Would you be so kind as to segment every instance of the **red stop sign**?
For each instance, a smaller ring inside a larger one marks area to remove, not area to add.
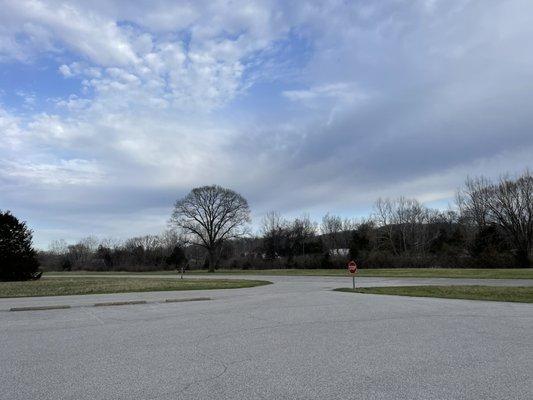
[[[355,261],[350,261],[348,264],[348,268],[349,272],[353,274],[357,273],[357,263],[356,265]]]

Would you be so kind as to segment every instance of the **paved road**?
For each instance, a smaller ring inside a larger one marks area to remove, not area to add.
[[[273,285],[246,289],[166,293],[166,297],[211,296],[213,301],[110,307],[28,312],[0,312],[0,399],[342,399],[530,399],[533,392],[533,305],[525,304],[366,295],[332,292],[330,288],[350,285],[349,279],[322,277],[261,277],[276,281]],[[413,279],[360,278],[360,284],[399,284],[413,284]],[[424,280],[415,281],[426,284],[447,280]],[[121,295],[104,295],[97,299],[115,298]],[[68,296],[68,301],[75,301],[80,296]],[[30,301],[18,298],[18,305]]]
[[[231,290],[217,291],[210,290],[208,291],[174,291],[160,292],[126,293],[99,295],[40,297],[18,298],[0,298],[0,311],[6,311],[13,307],[21,307],[51,305],[62,305],[81,306],[92,305],[96,302],[145,300],[150,302],[163,301],[168,298],[176,298],[215,297],[219,299],[227,297],[234,297],[248,292]],[[267,280],[275,283],[275,287],[270,287],[270,290],[284,292],[288,290],[292,292],[301,291],[316,291],[341,287],[352,287],[351,277],[281,276],[249,275],[225,275],[219,274],[207,276],[203,275],[187,275],[186,279],[246,279]],[[357,286],[362,287],[391,286],[436,285],[480,285],[503,286],[533,286],[533,279],[463,279],[441,278],[392,278],[370,277],[357,277]],[[69,275],[69,277],[117,277],[122,278],[129,277],[150,279],[157,278],[177,279],[177,276],[169,275],[112,275],[108,274],[102,275],[83,275]],[[60,276],[48,276],[47,279],[52,279]]]

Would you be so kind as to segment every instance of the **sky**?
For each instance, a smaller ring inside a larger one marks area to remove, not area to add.
[[[52,240],[64,239],[71,243],[88,236],[119,238],[158,233],[166,228],[174,202],[197,186],[217,184],[234,189],[248,199],[255,223],[270,209],[291,217],[307,213],[318,220],[327,212],[353,218],[368,214],[377,197],[411,196],[433,207],[448,207],[466,176],[516,174],[533,165],[533,2],[529,0],[237,1],[101,1],[0,0],[0,209],[10,210],[33,229],[36,246],[45,249]]]

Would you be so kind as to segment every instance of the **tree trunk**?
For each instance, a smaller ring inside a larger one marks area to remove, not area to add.
[[[531,267],[530,252],[527,248],[527,247],[522,249],[518,249],[516,256],[519,266],[523,268],[527,268]]]
[[[216,253],[215,255],[216,249],[210,249],[208,252],[208,259],[209,263],[208,272],[213,273],[215,272],[216,260]]]

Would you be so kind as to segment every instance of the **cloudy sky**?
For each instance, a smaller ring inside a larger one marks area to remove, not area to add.
[[[88,235],[119,238],[163,231],[174,201],[195,186],[216,183],[240,191],[249,201],[256,221],[268,210],[277,210],[290,217],[306,212],[317,218],[327,211],[351,217],[368,213],[377,197],[406,195],[436,206],[445,207],[467,175],[515,173],[533,165],[533,2],[529,0],[394,0],[290,2],[282,1],[49,1],[0,0],[0,209],[9,209],[33,227],[37,246],[45,248],[51,240],[61,238],[71,242]]]

